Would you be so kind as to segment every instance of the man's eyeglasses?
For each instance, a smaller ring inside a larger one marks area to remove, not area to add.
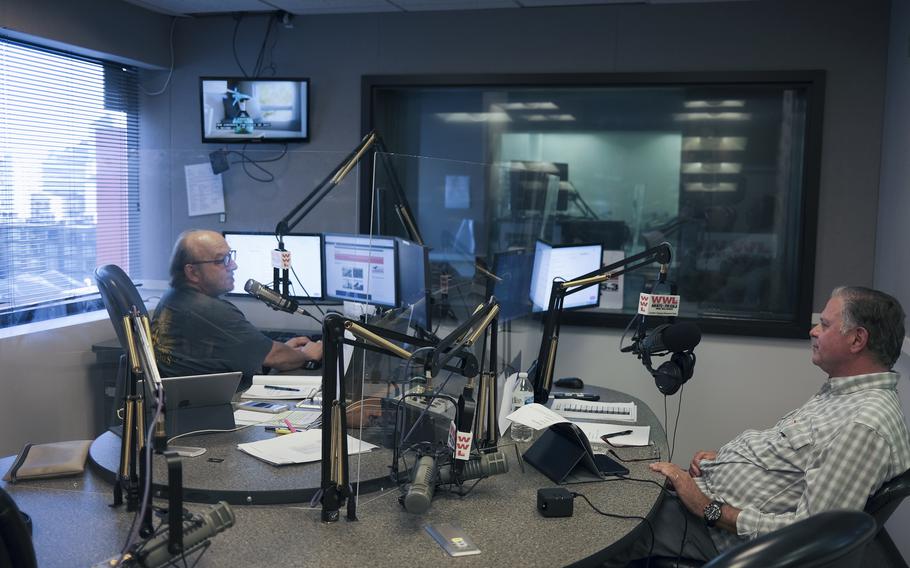
[[[221,258],[210,260],[198,261],[187,263],[191,264],[221,263],[225,266],[229,266],[232,261],[236,260],[237,253],[236,250],[231,250]]]

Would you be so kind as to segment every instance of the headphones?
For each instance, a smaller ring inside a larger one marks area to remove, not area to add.
[[[654,378],[657,389],[666,396],[670,396],[676,393],[693,375],[696,358],[693,350],[673,353],[670,360],[663,363],[655,371],[651,364],[650,357],[645,355],[642,359],[647,369]]]

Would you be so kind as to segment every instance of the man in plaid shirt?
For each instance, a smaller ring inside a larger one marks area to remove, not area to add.
[[[766,430],[747,430],[717,451],[698,451],[693,458],[687,471],[669,462],[652,463],[651,469],[665,475],[677,496],[665,498],[652,520],[655,532],[654,555],[675,556],[707,560],[730,547],[765,534],[827,509],[862,509],[870,495],[885,482],[910,469],[910,438],[896,389],[899,375],[891,370],[900,355],[904,336],[904,313],[898,301],[886,293],[861,287],[840,287],[834,290],[816,326],[811,329],[812,362],[830,376],[816,395]],[[648,555],[651,543],[648,537],[607,564],[621,566],[629,559]]]

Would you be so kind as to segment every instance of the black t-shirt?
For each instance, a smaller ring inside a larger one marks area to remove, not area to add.
[[[253,375],[261,372],[264,361],[272,346],[272,341],[249,322],[238,308],[226,300],[211,297],[192,289],[171,288],[163,296],[156,309],[151,323],[157,365],[162,376],[166,377],[221,372],[242,371],[243,375],[239,389],[245,389],[250,386]]]

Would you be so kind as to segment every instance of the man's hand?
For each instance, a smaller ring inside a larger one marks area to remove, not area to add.
[[[716,451],[706,451],[702,450],[697,452],[696,452],[690,464],[688,472],[691,477],[700,477],[702,474],[699,464],[702,460],[712,460],[716,459],[717,453]]]
[[[302,347],[311,342],[310,338],[305,336],[300,336],[298,337],[293,337],[284,343],[289,346],[296,349]]]
[[[323,344],[321,340],[316,342],[310,341],[302,346],[297,348],[297,350],[304,354],[305,360],[322,360],[323,356]]]
[[[689,511],[701,518],[704,508],[711,501],[698,487],[691,476],[675,464],[667,462],[658,462],[649,465],[651,470],[663,474],[670,482],[677,493],[680,499]]]

